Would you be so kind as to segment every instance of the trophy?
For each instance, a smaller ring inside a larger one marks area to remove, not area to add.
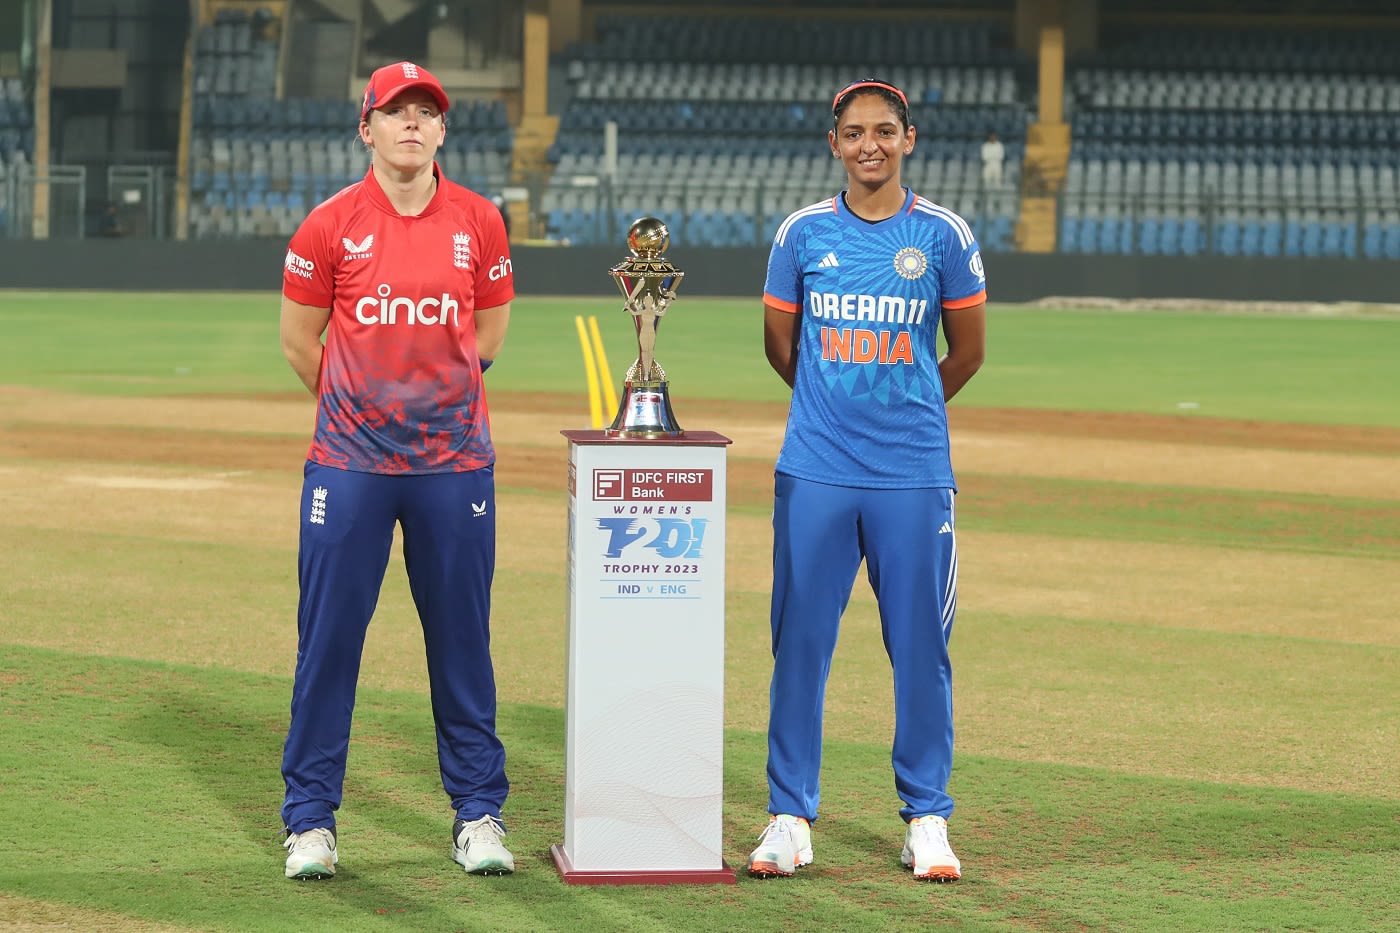
[[[631,256],[608,271],[624,296],[626,310],[632,315],[638,338],[639,356],[627,371],[618,411],[606,434],[618,437],[678,437],[684,434],[677,422],[671,407],[666,374],[654,357],[656,331],[684,275],[662,256],[669,245],[669,231],[662,221],[653,217],[641,217],[630,225],[627,241]]]

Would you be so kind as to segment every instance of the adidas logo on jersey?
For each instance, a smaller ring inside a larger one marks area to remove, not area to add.
[[[833,268],[839,266],[839,262],[834,252],[829,252],[818,264],[818,268]]]
[[[942,526],[939,530],[938,534],[945,534],[952,533],[953,530],[949,522],[945,521]]]

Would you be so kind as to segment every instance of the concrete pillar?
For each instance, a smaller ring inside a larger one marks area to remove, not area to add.
[[[1046,2],[1044,7],[1059,7],[1059,17],[1042,21],[1039,31],[1038,54],[1039,84],[1039,118],[1042,123],[1058,124],[1063,122],[1064,81],[1065,67],[1065,32],[1062,2]]]
[[[1033,57],[1039,55],[1041,26],[1048,21],[1060,22],[1064,33],[1063,45],[1067,54],[1097,48],[1100,12],[1098,0],[1016,0],[1013,30],[1014,45],[1017,49]]]
[[[564,51],[568,44],[582,38],[582,0],[548,0],[549,36],[550,53],[558,53]]]
[[[52,0],[38,0],[36,11],[37,17],[35,43],[35,126],[33,164],[34,177],[47,179],[50,170],[51,126],[52,37]],[[50,231],[50,184],[36,181],[33,190],[32,235],[34,239],[47,239]]]
[[[522,112],[525,117],[544,115],[548,113],[548,67],[550,50],[550,0],[526,0],[524,23],[522,74]]]

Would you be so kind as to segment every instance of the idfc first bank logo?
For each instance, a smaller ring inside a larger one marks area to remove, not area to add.
[[[713,501],[714,470],[638,469],[594,469],[592,479],[593,500],[599,503],[612,503],[613,516],[598,519],[598,528],[608,533],[609,538],[605,558],[621,558],[624,550],[633,546],[652,549],[663,559],[699,558],[709,519],[692,517],[692,503]]]

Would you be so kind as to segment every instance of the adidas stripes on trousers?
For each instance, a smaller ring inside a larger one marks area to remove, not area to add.
[[[818,816],[825,690],[839,629],[862,559],[878,603],[883,641],[893,669],[895,717],[892,757],[896,791],[905,804],[899,813],[906,820],[927,815],[950,816],[954,802],[947,792],[953,753],[952,673],[948,649],[956,605],[957,554],[952,489],[863,489],[820,484],[777,473],[775,480],[772,621],[774,667],[770,690],[768,778],[770,814],[787,813],[813,820]]]
[[[494,573],[496,524],[493,469],[422,475],[381,475],[342,470],[307,462],[301,501],[299,559],[298,649],[290,721],[281,768],[287,789],[281,816],[290,833],[333,826],[341,802],[356,689],[365,637],[387,568],[396,524],[403,529],[403,552],[410,587],[423,632],[441,778],[458,818],[472,820],[488,814],[498,816],[508,793],[504,749],[495,732],[496,690],[489,648],[490,591]]]

